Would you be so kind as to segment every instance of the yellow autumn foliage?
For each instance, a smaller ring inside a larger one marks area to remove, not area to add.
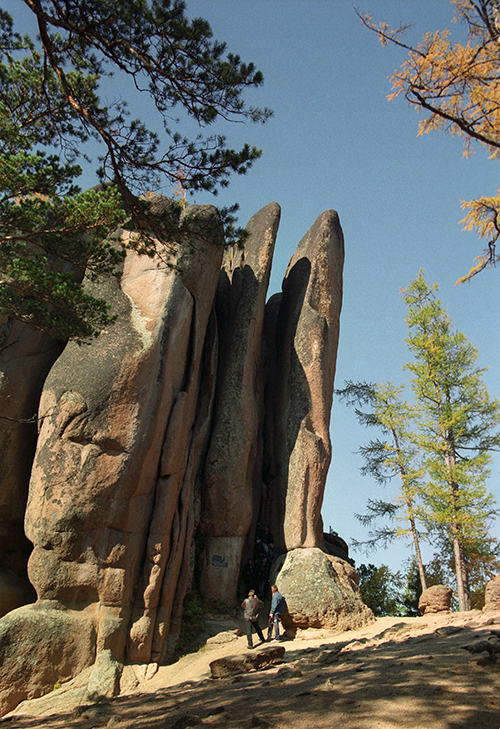
[[[402,41],[407,25],[392,30],[384,21],[376,26],[371,16],[360,16],[365,26],[377,34],[382,44],[392,43],[406,50],[409,56],[391,77],[392,89],[389,100],[404,95],[410,104],[428,113],[419,123],[419,135],[438,130],[463,138],[465,156],[471,155],[473,141],[478,141],[488,149],[491,160],[500,156],[500,7],[495,0],[452,0],[455,10],[454,21],[467,24],[468,43],[452,42],[450,30],[427,32],[415,47]],[[500,234],[500,194],[462,203],[462,207],[468,211],[462,222],[464,230],[475,231],[480,237],[488,239],[488,247],[475,261],[469,272],[456,283],[462,283],[487,267],[496,264],[500,258],[496,251],[496,242]]]

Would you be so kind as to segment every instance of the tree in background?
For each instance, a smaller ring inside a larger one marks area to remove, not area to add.
[[[470,599],[471,609],[482,609],[485,604],[485,592],[487,583],[500,573],[500,545],[498,541],[492,537],[485,531],[467,545],[466,558],[467,563],[470,589]]]
[[[462,333],[452,331],[450,320],[435,294],[438,285],[428,287],[422,271],[403,293],[407,309],[406,323],[409,335],[405,341],[414,359],[403,367],[412,374],[411,385],[415,402],[411,405],[401,399],[403,388],[391,384],[346,383],[345,389],[336,392],[350,404],[368,406],[368,411],[354,409],[360,423],[380,428],[383,437],[369,442],[359,450],[364,459],[361,474],[373,476],[382,485],[395,476],[399,478],[399,494],[391,501],[372,499],[368,500],[368,514],[357,517],[367,526],[380,516],[407,521],[408,528],[385,526],[370,533],[370,540],[356,544],[370,547],[381,542],[385,545],[397,537],[412,535],[421,588],[437,583],[426,579],[429,575],[422,562],[418,540],[424,533],[438,546],[441,560],[453,566],[460,610],[470,610],[470,592],[476,593],[498,563],[497,544],[489,538],[488,529],[497,513],[494,500],[485,485],[489,475],[490,451],[500,449],[500,402],[490,397],[483,380],[483,370],[477,366],[478,353]]]
[[[483,609],[485,602],[485,590],[488,582],[500,573],[500,546],[497,540],[493,538],[484,530],[475,540],[469,540],[465,549],[470,597],[470,609]],[[454,553],[449,541],[442,540],[435,545],[438,549],[426,567],[426,573],[430,585],[437,584],[448,584],[452,587],[456,585],[456,567]],[[452,596],[452,607],[458,607],[456,599]]]
[[[400,572],[394,573],[385,565],[376,568],[373,564],[362,564],[357,568],[360,575],[360,595],[362,600],[372,611],[376,617],[393,616],[397,616],[402,614],[403,608],[401,601],[401,594],[402,584]]]
[[[408,54],[407,59],[391,78],[393,92],[388,99],[404,95],[409,104],[428,114],[419,124],[419,135],[439,130],[464,138],[464,155],[470,155],[473,141],[479,141],[490,153],[490,159],[498,159],[500,155],[500,79],[497,71],[500,66],[500,6],[497,0],[451,0],[455,8],[454,21],[466,24],[468,43],[452,42],[449,30],[427,33],[416,46],[404,42],[403,37],[410,26],[401,26],[394,31],[384,21],[376,25],[371,16],[358,14],[365,26],[376,33],[383,45],[391,43],[404,49]],[[496,246],[500,231],[500,190],[496,195],[483,197],[462,204],[468,212],[464,220],[464,229],[476,231],[480,237],[487,240],[487,248],[476,259],[468,274],[458,280],[462,283],[487,267],[496,264],[500,259]]]
[[[242,98],[245,89],[262,85],[262,74],[235,55],[226,52],[225,44],[213,40],[209,24],[203,19],[188,20],[183,0],[87,0],[84,4],[78,0],[23,0],[24,5],[35,15],[39,34],[37,43],[14,32],[11,16],[0,10],[0,313],[18,319],[64,339],[70,337],[83,341],[98,333],[110,319],[104,303],[84,294],[81,285],[82,269],[95,276],[113,272],[123,255],[106,237],[121,223],[138,232],[132,243],[141,253],[158,254],[168,263],[168,251],[156,247],[157,238],[175,244],[196,232],[187,215],[182,229],[178,227],[180,203],[153,214],[147,193],[178,184],[181,174],[183,190],[207,190],[215,194],[220,187],[227,187],[231,173],[245,174],[262,151],[246,144],[239,150],[230,149],[221,134],[204,134],[200,131],[219,121],[266,121],[271,111],[246,106]],[[121,85],[128,83],[129,103],[136,92],[144,96],[148,123],[130,118],[127,101],[120,99],[110,104],[101,97],[100,82],[115,73]],[[81,195],[73,182],[81,171],[76,159],[90,152],[89,142],[101,148],[99,175],[102,182],[110,181],[114,184]],[[234,241],[241,233],[234,226],[234,207],[221,211],[229,241]],[[148,128],[155,113],[164,128],[161,135]],[[198,131],[194,135],[182,134],[179,129],[194,123]]]
[[[483,380],[483,371],[477,365],[478,352],[468,341],[463,333],[451,330],[451,322],[435,293],[437,285],[428,287],[422,271],[402,294],[408,311],[406,321],[408,332],[406,343],[414,359],[404,367],[413,375],[411,384],[418,407],[415,412],[416,443],[422,455],[427,475],[426,489],[423,493],[425,523],[439,540],[452,546],[455,564],[459,610],[470,610],[469,571],[467,557],[469,547],[482,537],[495,514],[493,496],[487,491],[485,483],[489,473],[490,451],[500,448],[500,402],[491,399]]]
[[[348,380],[342,390],[338,390],[337,394],[351,406],[361,405],[368,406],[368,412],[355,408],[355,414],[361,424],[376,427],[381,430],[383,438],[372,440],[357,451],[363,456],[364,464],[361,469],[361,474],[373,476],[378,483],[383,485],[396,476],[399,483],[399,496],[392,502],[377,499],[368,499],[368,514],[356,516],[364,526],[371,525],[378,517],[396,519],[406,525],[377,528],[369,534],[370,539],[363,543],[355,542],[354,547],[363,545],[370,548],[380,543],[384,546],[398,538],[411,534],[422,590],[426,589],[425,572],[420,549],[420,534],[417,525],[419,506],[419,496],[422,491],[422,471],[415,443],[415,436],[410,430],[414,407],[402,400],[403,386],[398,387],[393,384],[354,383]]]
[[[408,561],[406,576],[403,578],[405,582],[404,589],[401,600],[404,607],[404,614],[409,617],[419,616],[420,612],[418,607],[420,598],[423,591],[420,579],[419,568],[415,557]],[[426,582],[428,577],[427,565],[426,567]]]

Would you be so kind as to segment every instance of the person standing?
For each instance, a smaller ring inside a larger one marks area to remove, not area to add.
[[[271,564],[278,558],[280,554],[279,547],[272,542],[269,545],[269,552],[267,556],[268,559]]]
[[[268,554],[269,550],[269,544],[274,542],[273,535],[269,530],[269,526],[265,526],[261,531],[259,525],[257,525],[259,530],[257,533],[258,535],[256,542],[256,546],[266,555]]]
[[[258,593],[259,598],[263,600],[266,596],[267,588],[268,590],[270,571],[271,565],[266,556],[263,558],[259,566]]]
[[[246,631],[248,646],[248,648],[253,648],[252,637],[252,627],[254,627],[258,635],[261,642],[265,642],[264,636],[258,622],[259,611],[264,605],[262,601],[258,598],[253,589],[248,592],[248,597],[242,602],[241,606],[244,611],[244,618],[246,622]]]
[[[244,566],[242,572],[243,579],[245,583],[247,594],[250,589],[256,589],[258,585],[257,584],[257,577],[256,566],[253,559],[249,558],[247,562]]]
[[[286,601],[279,591],[277,586],[275,583],[272,587],[272,600],[269,618],[268,637],[268,641],[271,640],[273,625],[274,625],[275,636],[272,642],[279,642],[280,638],[279,627],[279,620],[285,611],[286,609]]]

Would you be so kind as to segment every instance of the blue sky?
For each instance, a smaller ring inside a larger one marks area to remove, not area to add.
[[[492,396],[500,397],[500,353],[497,316],[500,306],[500,270],[489,269],[466,285],[453,286],[484,246],[475,235],[461,231],[461,201],[496,193],[498,167],[480,147],[469,161],[463,158],[461,140],[440,134],[417,137],[418,114],[402,98],[388,103],[389,75],[406,59],[403,50],[385,48],[360,24],[350,0],[188,0],[188,14],[203,16],[211,23],[216,39],[227,41],[228,49],[255,63],[264,75],[264,86],[247,97],[253,104],[272,107],[275,117],[264,126],[242,126],[227,132],[230,139],[249,142],[263,148],[263,156],[246,176],[236,179],[218,200],[225,204],[237,200],[240,204],[240,221],[245,224],[254,212],[275,199],[282,208],[270,293],[280,290],[286,266],[298,243],[319,214],[330,207],[338,211],[345,236],[344,296],[335,385],[340,388],[345,380],[402,381],[401,366],[409,359],[403,342],[405,309],[400,292],[424,268],[429,283],[439,282],[440,296],[454,323],[479,350],[481,366],[490,367],[485,377]],[[323,508],[324,523],[346,538],[366,539],[366,530],[353,516],[363,512],[368,498],[390,497],[391,487],[382,488],[358,472],[363,461],[354,451],[376,434],[358,425],[350,409],[337,401],[333,407],[331,430],[333,453]],[[425,32],[452,26],[453,9],[448,0],[359,0],[358,8],[396,27],[400,21],[414,23],[407,39],[417,42]],[[412,553],[400,543],[369,556],[375,564],[385,563],[395,570]],[[500,459],[496,458],[489,487],[500,501]],[[364,554],[352,554],[358,563],[368,560]]]
[[[287,264],[302,236],[325,209],[334,208],[339,214],[345,238],[344,296],[335,386],[341,387],[345,380],[402,381],[401,366],[409,359],[403,342],[405,309],[399,292],[424,268],[429,283],[440,283],[440,295],[457,329],[462,330],[480,352],[480,366],[491,367],[484,377],[492,395],[500,398],[500,352],[497,320],[500,301],[500,270],[490,269],[466,285],[454,287],[457,278],[467,272],[483,245],[473,234],[461,232],[461,201],[496,193],[497,166],[479,146],[471,159],[463,159],[461,140],[440,134],[417,137],[418,114],[402,98],[388,103],[387,96],[391,90],[388,77],[406,58],[402,49],[385,48],[361,25],[350,0],[187,0],[187,15],[207,18],[217,39],[227,41],[228,50],[255,64],[264,73],[264,86],[247,94],[249,104],[272,107],[275,116],[264,126],[235,124],[221,129],[235,147],[246,141],[263,149],[263,156],[246,176],[236,178],[218,198],[197,194],[194,202],[240,203],[240,223],[244,225],[256,211],[275,199],[282,207],[270,292],[278,292]],[[362,462],[355,451],[374,434],[358,425],[353,413],[341,403],[333,404],[331,432],[333,451],[323,509],[325,527],[331,526],[347,540],[366,538],[366,530],[353,516],[363,512],[368,498],[390,498],[391,486],[383,490],[358,472]],[[401,21],[415,23],[407,37],[414,43],[426,32],[452,26],[453,8],[448,0],[359,0],[357,7],[394,27]],[[412,553],[400,543],[369,556],[353,553],[357,563],[369,561],[396,569]],[[488,486],[500,502],[500,457],[496,457]],[[126,96],[129,91],[116,80],[110,93]],[[9,0],[2,5],[11,12],[20,10],[19,0]],[[96,183],[90,174],[80,184],[85,187]],[[144,108],[141,102],[131,113],[141,116]],[[493,534],[500,537],[498,522]]]

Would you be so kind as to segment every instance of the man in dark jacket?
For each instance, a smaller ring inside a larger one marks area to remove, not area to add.
[[[252,639],[252,625],[255,629],[261,642],[265,642],[264,636],[258,622],[258,616],[259,610],[263,607],[263,603],[257,596],[254,590],[250,590],[246,599],[242,602],[241,606],[244,611],[244,617],[246,624],[246,633],[249,648],[253,648]]]
[[[262,599],[266,598],[266,593],[268,588],[270,572],[271,564],[268,559],[264,556],[259,564],[258,569],[258,596]]]

